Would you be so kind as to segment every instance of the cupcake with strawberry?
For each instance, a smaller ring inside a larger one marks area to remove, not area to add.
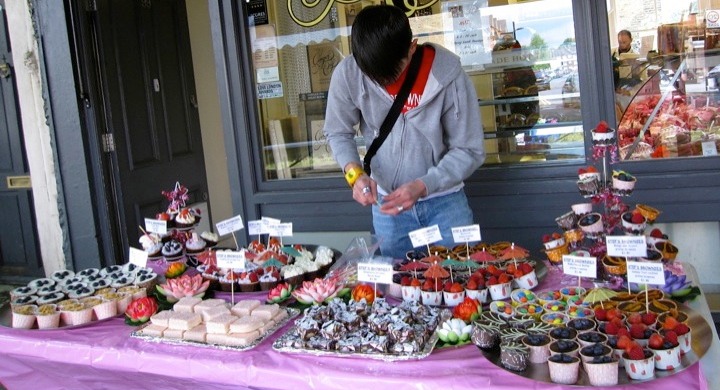
[[[488,290],[486,287],[485,280],[482,274],[475,273],[470,276],[467,282],[465,287],[465,291],[466,297],[477,299],[481,303],[488,303]]]
[[[623,229],[626,233],[634,235],[639,235],[643,234],[647,225],[647,219],[640,213],[636,211],[626,212],[621,215],[621,218]]]
[[[513,276],[513,284],[519,287],[517,288],[531,290],[538,286],[538,280],[535,269],[533,267],[529,262],[521,262],[516,264],[512,263],[507,266],[506,272]]]
[[[633,380],[645,380],[653,378],[655,372],[654,353],[650,349],[644,348],[638,344],[634,343],[622,354],[623,359],[622,363],[629,378]]]
[[[464,300],[465,296],[465,289],[458,281],[454,282],[448,281],[444,284],[443,293],[443,298],[446,306],[456,306]]]
[[[257,272],[253,271],[245,271],[238,274],[237,282],[239,287],[242,292],[252,292],[257,290],[259,286],[259,278]]]
[[[560,233],[554,232],[551,234],[545,234],[542,238],[543,244],[546,250],[550,250],[561,246],[565,244],[565,239]]]
[[[401,286],[401,293],[403,301],[420,302],[421,296],[421,286],[422,284],[418,278],[407,276],[403,276],[400,282]]]
[[[617,195],[626,196],[630,195],[633,191],[636,183],[637,182],[636,178],[627,172],[621,170],[619,171],[613,171],[612,176],[613,189],[613,193]]]
[[[607,122],[601,120],[596,127],[591,130],[592,138],[592,142],[594,146],[608,146],[616,144],[616,131],[608,126]]]
[[[677,336],[677,338],[680,348],[681,356],[691,351],[692,351],[691,338],[691,330],[687,324],[679,321],[674,317],[668,316],[664,316],[662,322],[658,321],[658,326],[660,329],[661,334],[665,334],[670,331],[674,332]]]
[[[677,334],[673,331],[668,330],[664,332],[664,336],[658,333],[654,333],[649,339],[648,344],[649,349],[653,351],[655,355],[655,368],[659,370],[672,370],[681,366],[680,348]]]
[[[509,298],[512,290],[511,286],[512,284],[513,277],[508,274],[503,272],[498,275],[491,275],[488,279],[486,283],[488,287],[490,293],[491,299],[495,301],[499,300],[503,300]]]
[[[433,306],[438,306],[442,304],[443,292],[441,288],[444,284],[442,282],[436,279],[431,278],[427,278],[421,287],[421,300],[424,305]]]

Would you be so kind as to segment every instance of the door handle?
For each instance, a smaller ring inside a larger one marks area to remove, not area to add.
[[[21,189],[32,188],[31,179],[32,178],[28,175],[24,176],[6,176],[7,186],[8,189]]]
[[[0,64],[0,78],[7,78],[11,76],[11,72],[12,72],[11,68],[9,64],[5,62],[1,63]]]

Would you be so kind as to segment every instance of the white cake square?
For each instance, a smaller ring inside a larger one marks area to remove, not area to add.
[[[168,327],[168,323],[169,319],[172,315],[172,312],[168,310],[164,310],[156,313],[151,316],[150,320],[153,325],[157,325],[165,327]]]
[[[226,336],[225,341],[225,345],[234,346],[244,347],[249,345],[258,338],[260,337],[260,334],[256,331],[245,333],[231,333]]]
[[[224,334],[228,333],[231,325],[239,318],[231,314],[224,314],[211,319],[205,322],[208,334]]]
[[[203,319],[206,322],[216,317],[223,315],[231,315],[230,311],[227,307],[223,306],[216,306],[218,307],[208,308],[201,312]]]
[[[206,343],[210,344],[225,345],[226,341],[226,334],[221,334],[207,333],[206,336]]]
[[[265,304],[267,305],[262,305],[252,310],[251,315],[257,317],[261,318],[267,321],[273,318],[280,310],[279,305],[275,304]]]
[[[163,336],[163,332],[168,328],[166,327],[161,325],[151,324],[141,330],[141,334],[145,336],[154,337],[161,337]]]
[[[202,314],[206,310],[213,308],[220,307],[227,307],[226,301],[222,299],[213,298],[204,300],[196,304],[193,308],[194,312]]]
[[[275,323],[279,323],[287,318],[288,316],[287,310],[283,309],[280,309],[275,315],[272,319]]]
[[[186,312],[174,312],[172,316],[168,322],[168,327],[172,329],[181,330],[189,330],[198,325],[203,321],[200,315],[196,313]]]
[[[201,324],[191,329],[184,332],[183,337],[184,340],[200,342],[206,342],[206,335],[207,333],[205,324]]]
[[[244,300],[237,303],[233,306],[231,310],[233,314],[240,316],[245,316],[250,315],[253,310],[261,305],[261,302],[258,300],[254,300]]]
[[[184,297],[179,300],[173,306],[173,310],[177,312],[194,312],[194,306],[198,304],[202,301],[200,298],[190,297]]]
[[[251,332],[257,330],[263,326],[267,322],[260,318],[251,315],[251,316],[240,317],[234,322],[230,326],[229,333],[246,333]]]
[[[182,339],[183,337],[183,333],[186,331],[179,329],[173,329],[167,328],[163,333],[163,338],[170,339]]]

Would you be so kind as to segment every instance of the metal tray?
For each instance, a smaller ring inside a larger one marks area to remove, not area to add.
[[[681,366],[676,369],[667,371],[659,370],[655,370],[655,377],[647,380],[633,380],[628,377],[624,368],[620,365],[618,379],[618,385],[622,385],[649,381],[659,378],[671,376],[680,372],[698,362],[707,351],[713,340],[712,330],[706,320],[697,312],[688,307],[681,308],[689,316],[688,323],[691,329],[692,347],[692,351],[687,353],[681,357]],[[550,379],[549,368],[548,363],[541,363],[537,364],[529,363],[527,368],[523,373],[505,369],[501,364],[499,351],[496,350],[488,351],[480,349],[483,355],[491,362],[497,366],[507,371],[520,376],[542,382],[553,383]],[[574,386],[591,386],[586,372],[581,368],[579,372],[578,381]]]
[[[299,309],[284,307],[283,309],[287,311],[288,316],[269,330],[266,333],[255,340],[249,346],[232,346],[185,340],[173,339],[169,339],[158,337],[143,335],[142,330],[151,324],[149,322],[131,333],[130,336],[136,338],[151,342],[162,343],[167,344],[192,346],[196,347],[209,348],[225,350],[244,351],[250,350],[258,345],[285,325],[300,313]]]

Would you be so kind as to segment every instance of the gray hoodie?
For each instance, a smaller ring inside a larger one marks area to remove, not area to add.
[[[434,194],[448,192],[461,188],[465,179],[481,166],[485,158],[483,132],[475,88],[468,76],[462,69],[459,59],[455,54],[440,46],[433,45],[436,53],[429,78],[419,105],[399,117],[389,135],[372,160],[371,166],[373,178],[384,191],[391,192],[403,184],[419,179],[426,185],[430,197]],[[339,62],[332,75],[325,119],[324,131],[335,158],[342,169],[351,161],[362,165],[356,146],[354,125],[359,124],[367,149],[378,135],[379,129],[393,102],[393,97],[382,87],[363,74],[351,55]]]

